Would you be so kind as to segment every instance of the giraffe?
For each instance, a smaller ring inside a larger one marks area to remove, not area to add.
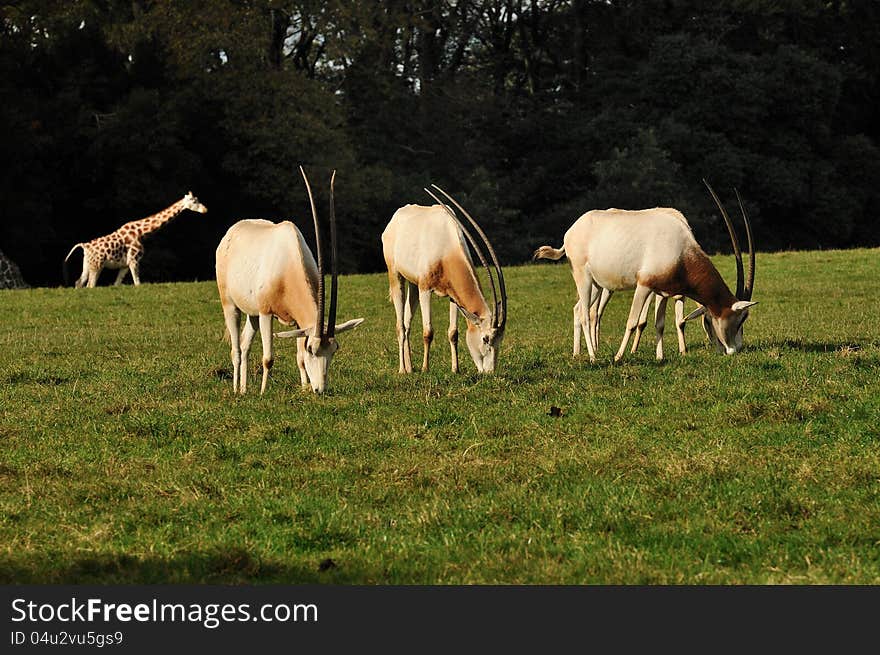
[[[204,214],[208,210],[190,191],[180,200],[158,213],[143,219],[128,222],[110,234],[82,243],[75,244],[65,259],[65,263],[77,248],[83,248],[83,272],[75,284],[77,289],[84,286],[95,287],[99,275],[104,268],[119,269],[114,285],[119,285],[130,269],[134,285],[140,285],[139,263],[143,255],[142,237],[157,230],[186,209]]]

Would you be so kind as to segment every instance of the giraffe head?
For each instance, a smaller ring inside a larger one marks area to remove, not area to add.
[[[204,214],[208,211],[206,207],[189,191],[183,199],[183,205],[185,209]]]

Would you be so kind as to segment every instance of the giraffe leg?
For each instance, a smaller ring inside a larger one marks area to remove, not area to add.
[[[123,280],[129,269],[125,267],[120,268],[113,286],[117,286],[121,284]]]
[[[127,254],[127,265],[130,270],[135,287],[140,285],[139,270],[139,264],[143,254],[141,250],[130,249]]]
[[[88,274],[88,280],[87,284],[88,288],[92,288],[96,287],[98,278],[103,267],[90,267]]]
[[[84,250],[83,263],[83,269],[80,277],[76,280],[75,284],[75,288],[82,288],[87,282],[89,278],[89,270],[88,255]]]

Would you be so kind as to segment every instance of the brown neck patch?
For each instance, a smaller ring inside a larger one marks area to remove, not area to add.
[[[317,305],[315,293],[316,285],[315,281],[296,275],[293,270],[289,270],[286,274],[277,278],[274,284],[263,292],[260,298],[260,313],[273,314],[283,322],[288,323],[294,322],[301,328],[309,328],[315,326],[317,314]]]
[[[717,317],[729,313],[731,305],[736,301],[720,274],[706,254],[700,248],[692,248],[684,253],[680,260],[669,271],[653,276],[639,276],[638,281],[656,292],[671,295],[684,295],[706,306],[710,313]]]
[[[736,300],[716,268],[706,254],[701,250],[694,250],[685,253],[684,261],[687,272],[689,292],[685,294],[706,306],[712,315],[718,317],[730,312],[730,308]]]
[[[456,304],[470,312],[484,318],[489,316],[490,310],[483,296],[479,283],[470,265],[459,255],[449,255],[436,262],[429,270],[427,274],[419,280],[418,286],[422,290],[432,290],[440,296],[449,296]]]

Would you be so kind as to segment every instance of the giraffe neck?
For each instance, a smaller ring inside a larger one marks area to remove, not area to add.
[[[160,228],[174,218],[184,210],[184,200],[182,199],[167,208],[155,214],[140,220],[130,222],[122,226],[139,238]]]

